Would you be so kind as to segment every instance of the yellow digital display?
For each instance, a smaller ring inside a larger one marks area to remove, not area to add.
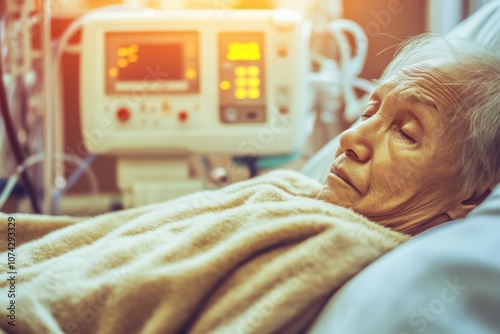
[[[248,60],[253,61],[260,60],[261,56],[260,45],[256,42],[245,42],[247,43],[239,42],[233,42],[228,45],[227,59],[231,61]]]
[[[242,113],[242,117],[246,120],[238,119],[237,122],[260,122],[264,120],[267,87],[266,80],[266,53],[267,51],[265,33],[258,31],[241,31],[237,32],[221,32],[218,37],[218,54],[220,78],[220,85],[219,90],[220,104],[224,111],[226,107],[232,108]],[[245,118],[248,110],[254,110],[257,116],[254,120],[253,117]],[[234,122],[235,120],[225,119],[223,114],[221,120],[228,123]]]

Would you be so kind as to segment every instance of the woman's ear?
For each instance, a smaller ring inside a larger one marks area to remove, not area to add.
[[[488,186],[482,188],[477,191],[469,198],[455,205],[446,211],[445,214],[449,216],[452,220],[459,219],[465,217],[468,213],[474,209],[483,202],[485,198],[489,195],[493,187],[492,186]]]

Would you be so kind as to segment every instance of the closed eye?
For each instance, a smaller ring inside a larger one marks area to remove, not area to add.
[[[377,109],[375,106],[371,105],[367,106],[363,114],[360,117],[362,122],[368,119],[373,116],[373,115],[377,113]]]
[[[364,121],[370,118],[372,116],[368,114],[364,114],[360,117],[362,122],[363,121]]]
[[[401,129],[399,129],[399,133],[403,139],[409,141],[407,142],[416,143],[416,140],[414,139],[409,135]]]
[[[379,102],[375,100],[371,100],[367,105],[362,115],[360,117],[362,122],[368,119],[378,112],[379,106],[380,108],[380,104]]]

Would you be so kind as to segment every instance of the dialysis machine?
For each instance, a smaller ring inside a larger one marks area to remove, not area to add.
[[[83,138],[90,153],[118,155],[118,184],[124,196],[124,206],[129,207],[170,198],[201,189],[202,181],[189,178],[186,155],[190,153],[225,153],[237,156],[263,156],[284,154],[299,151],[305,142],[313,117],[309,110],[307,73],[309,64],[307,28],[299,13],[288,10],[255,10],[247,11],[225,10],[101,13],[88,18],[83,25],[81,68],[81,114]]]

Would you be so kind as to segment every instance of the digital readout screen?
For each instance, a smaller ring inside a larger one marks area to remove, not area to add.
[[[125,45],[121,46],[116,52],[117,57],[116,64],[110,68],[110,72],[111,76],[115,76],[119,81],[132,81],[153,80],[157,81],[170,80],[179,80],[184,78],[183,68],[183,46],[179,44],[136,44]]]
[[[246,60],[254,61],[259,60],[261,57],[260,44],[254,41],[250,42],[234,42],[229,44],[228,46],[227,59],[231,61]]]
[[[199,92],[200,73],[199,68],[199,33],[195,31],[158,31],[132,32],[106,32],[105,37],[105,81],[107,94],[135,94],[140,91],[148,94],[183,93],[195,93]]]

